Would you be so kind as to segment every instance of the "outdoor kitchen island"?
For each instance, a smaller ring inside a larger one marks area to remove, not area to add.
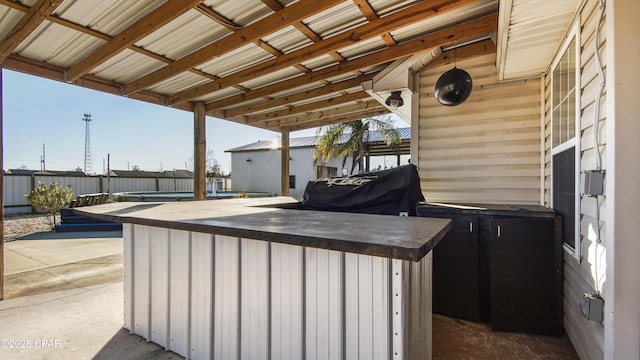
[[[431,250],[450,228],[450,220],[444,219],[299,210],[297,201],[288,197],[164,203],[114,203],[74,209],[77,214],[124,223],[124,328],[187,358],[196,359],[431,359]]]

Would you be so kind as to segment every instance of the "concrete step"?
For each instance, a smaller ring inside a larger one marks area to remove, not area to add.
[[[63,216],[62,215],[61,220],[63,224],[87,224],[104,223],[108,223],[110,222],[90,218],[81,216],[71,215],[67,215],[69,216]]]
[[[114,222],[107,222],[79,223],[63,223],[55,226],[56,232],[76,232],[99,231],[122,231],[122,223]]]

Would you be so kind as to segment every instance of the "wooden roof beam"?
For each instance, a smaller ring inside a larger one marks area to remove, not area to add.
[[[368,21],[372,21],[379,18],[375,11],[368,2],[367,0],[353,0],[363,14],[367,19]],[[387,46],[393,46],[397,44],[389,32],[382,33],[380,36]]]
[[[0,42],[0,64],[44,21],[64,0],[38,0],[16,24],[6,37]]]
[[[364,91],[360,91],[344,95],[338,96],[323,100],[297,106],[292,106],[285,109],[275,111],[246,117],[245,122],[249,124],[262,121],[268,121],[301,113],[318,111],[320,109],[324,109],[329,107],[365,99],[369,99],[370,95]]]
[[[318,42],[323,39],[319,36],[306,25],[301,21],[297,21],[291,24],[294,27],[308,38],[314,42]],[[265,4],[273,10],[275,11],[279,10],[284,7],[278,1],[274,0],[260,0]],[[341,61],[345,59],[341,55],[334,51],[329,53],[332,57],[338,61]]]
[[[349,31],[339,34],[292,52],[286,54],[239,72],[180,92],[170,97],[170,102],[174,104],[203,96],[207,94],[263,76],[299,63],[352,45],[358,42],[386,34],[390,31],[415,23],[475,1],[476,0],[460,0],[456,1],[446,0],[434,0],[436,1],[421,2],[383,18],[375,19],[366,24]]]
[[[497,14],[492,14],[487,16],[456,25],[386,49],[329,67],[270,85],[255,89],[217,101],[206,104],[207,113],[242,102],[252,100],[289,89],[321,81],[328,78],[363,68],[395,60],[427,49],[450,44],[489,33],[496,30],[497,24]]]
[[[229,107],[240,103],[265,97],[277,93],[313,83],[321,83],[317,79],[313,81],[305,81],[307,75],[301,76],[258,88],[246,91],[240,94],[230,96],[223,99],[211,102],[206,104],[206,110],[208,115],[212,115],[217,112],[226,107]],[[372,75],[374,76],[379,72],[373,72],[366,75]]]
[[[104,45],[97,49],[67,70],[67,81],[73,82],[94,68],[98,66],[144,37],[160,28],[189,10],[197,6],[203,0],[173,0],[165,3],[161,6],[154,10],[120,33]]]
[[[330,83],[320,87],[268,100],[261,103],[238,107],[230,109],[224,111],[224,118],[233,118],[252,113],[305,100],[327,95],[356,87],[360,87],[363,82],[373,79],[376,73],[358,76],[354,78],[334,83]]]
[[[268,120],[260,122],[265,124],[267,128],[273,129],[274,128],[280,128],[312,121],[321,120],[339,116],[343,116],[347,114],[360,114],[362,111],[381,108],[388,110],[375,100],[370,100],[366,101],[363,101],[349,105],[326,107],[315,111],[311,111],[282,118]]]
[[[439,56],[428,63],[427,67],[432,67],[449,64],[454,64],[454,62],[484,55],[495,54],[496,52],[496,44],[490,39],[486,39],[481,41],[480,41],[454,49],[449,50],[444,52]]]
[[[45,17],[50,22],[55,23],[61,26],[72,29],[81,33],[89,35],[108,42],[114,38],[109,35],[67,20],[61,18],[53,14],[51,14]],[[133,51],[152,58],[167,64],[172,62],[172,60],[168,58],[132,44],[127,48]],[[9,0],[0,0],[0,4],[26,13],[30,8],[19,3]],[[197,69],[188,69],[192,72],[201,76],[216,79],[218,78],[208,73],[205,73]]]
[[[8,69],[29,74],[56,81],[65,82],[65,69],[52,64],[23,57],[12,53],[3,63],[2,67]],[[76,85],[110,94],[121,96],[121,83],[87,74],[82,77],[75,82]],[[165,95],[146,90],[132,95],[130,98],[164,106],[167,106],[167,100]],[[180,104],[175,108],[188,111],[192,111],[193,107],[190,102],[182,104]]]
[[[221,15],[209,7],[204,4],[200,4],[196,6],[196,10],[213,20],[219,24],[232,31],[237,31],[243,27],[234,23],[230,20]]]
[[[306,18],[340,3],[343,0],[325,0],[321,1],[303,1],[295,3],[231,34],[160,69],[140,78],[130,82],[124,86],[124,93],[128,95],[163,81],[191,68],[202,64],[229,51],[239,48],[258,39],[263,36],[281,29],[296,21]]]
[[[296,122],[285,122],[275,121],[268,123],[265,127],[265,129],[275,131],[283,129],[287,129],[290,131],[295,131],[347,122],[369,117],[385,115],[391,113],[386,107],[373,107],[373,108],[362,110],[355,112],[335,113],[334,116],[330,116],[320,119],[311,119],[307,121],[303,118],[301,118]]]

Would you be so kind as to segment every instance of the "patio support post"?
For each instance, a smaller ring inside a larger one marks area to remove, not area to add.
[[[206,200],[206,146],[205,105],[203,102],[195,102],[193,107],[194,117],[194,183],[193,187],[194,195],[194,200]]]
[[[365,172],[369,172],[370,170],[370,158],[371,158],[369,146],[367,143],[366,148],[367,146],[365,157]]]
[[[289,185],[290,159],[289,136],[290,134],[288,129],[283,128],[281,131],[281,196],[289,196]]]
[[[640,272],[640,244],[638,244],[640,203],[637,195],[640,167],[637,156],[640,152],[640,123],[637,116],[640,111],[640,103],[637,98],[637,81],[640,77],[640,70],[636,64],[640,54],[640,44],[637,40],[640,24],[637,17],[637,5],[633,7],[629,1],[609,0],[606,4],[606,20],[604,31],[606,38],[603,54],[603,62],[606,66],[606,104],[601,119],[606,117],[606,150],[603,155],[606,166],[605,183],[605,196],[600,206],[606,207],[604,233],[601,246],[606,246],[604,268],[606,279],[596,278],[596,282],[604,280],[602,295],[604,299],[604,359],[640,359],[640,307],[638,303],[640,296],[640,283],[637,277]]]
[[[4,175],[2,171],[4,165],[3,164],[3,92],[2,94],[3,82],[2,78],[3,70],[0,66],[0,236],[1,234],[0,241],[0,300],[4,300],[4,231],[3,227],[4,219],[4,214],[3,210],[4,204],[4,187],[3,185]]]

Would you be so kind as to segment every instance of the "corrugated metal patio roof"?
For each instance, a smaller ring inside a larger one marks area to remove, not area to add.
[[[395,60],[480,41],[492,42],[498,29],[501,74],[505,77],[536,73],[549,66],[549,49],[557,48],[577,0],[326,0],[322,1],[304,0],[112,0],[90,1],[60,0],[0,0],[0,65],[6,68],[123,96],[191,111],[202,102],[208,115],[265,129],[293,131],[389,113],[390,109],[363,90],[362,83],[370,80]],[[531,55],[528,29],[534,25],[536,31],[554,31],[561,37],[535,45],[536,56]],[[484,51],[495,52],[494,45],[483,47]],[[499,4],[503,13],[498,21]]]
[[[389,109],[369,96],[361,86],[396,59],[464,41],[487,38],[496,31],[498,0],[323,0],[239,0],[231,1],[209,0],[102,0],[98,2],[65,0],[0,0],[0,62],[2,67],[115,94],[191,111],[197,103],[204,103],[207,115],[266,129],[292,131],[390,113]]]

